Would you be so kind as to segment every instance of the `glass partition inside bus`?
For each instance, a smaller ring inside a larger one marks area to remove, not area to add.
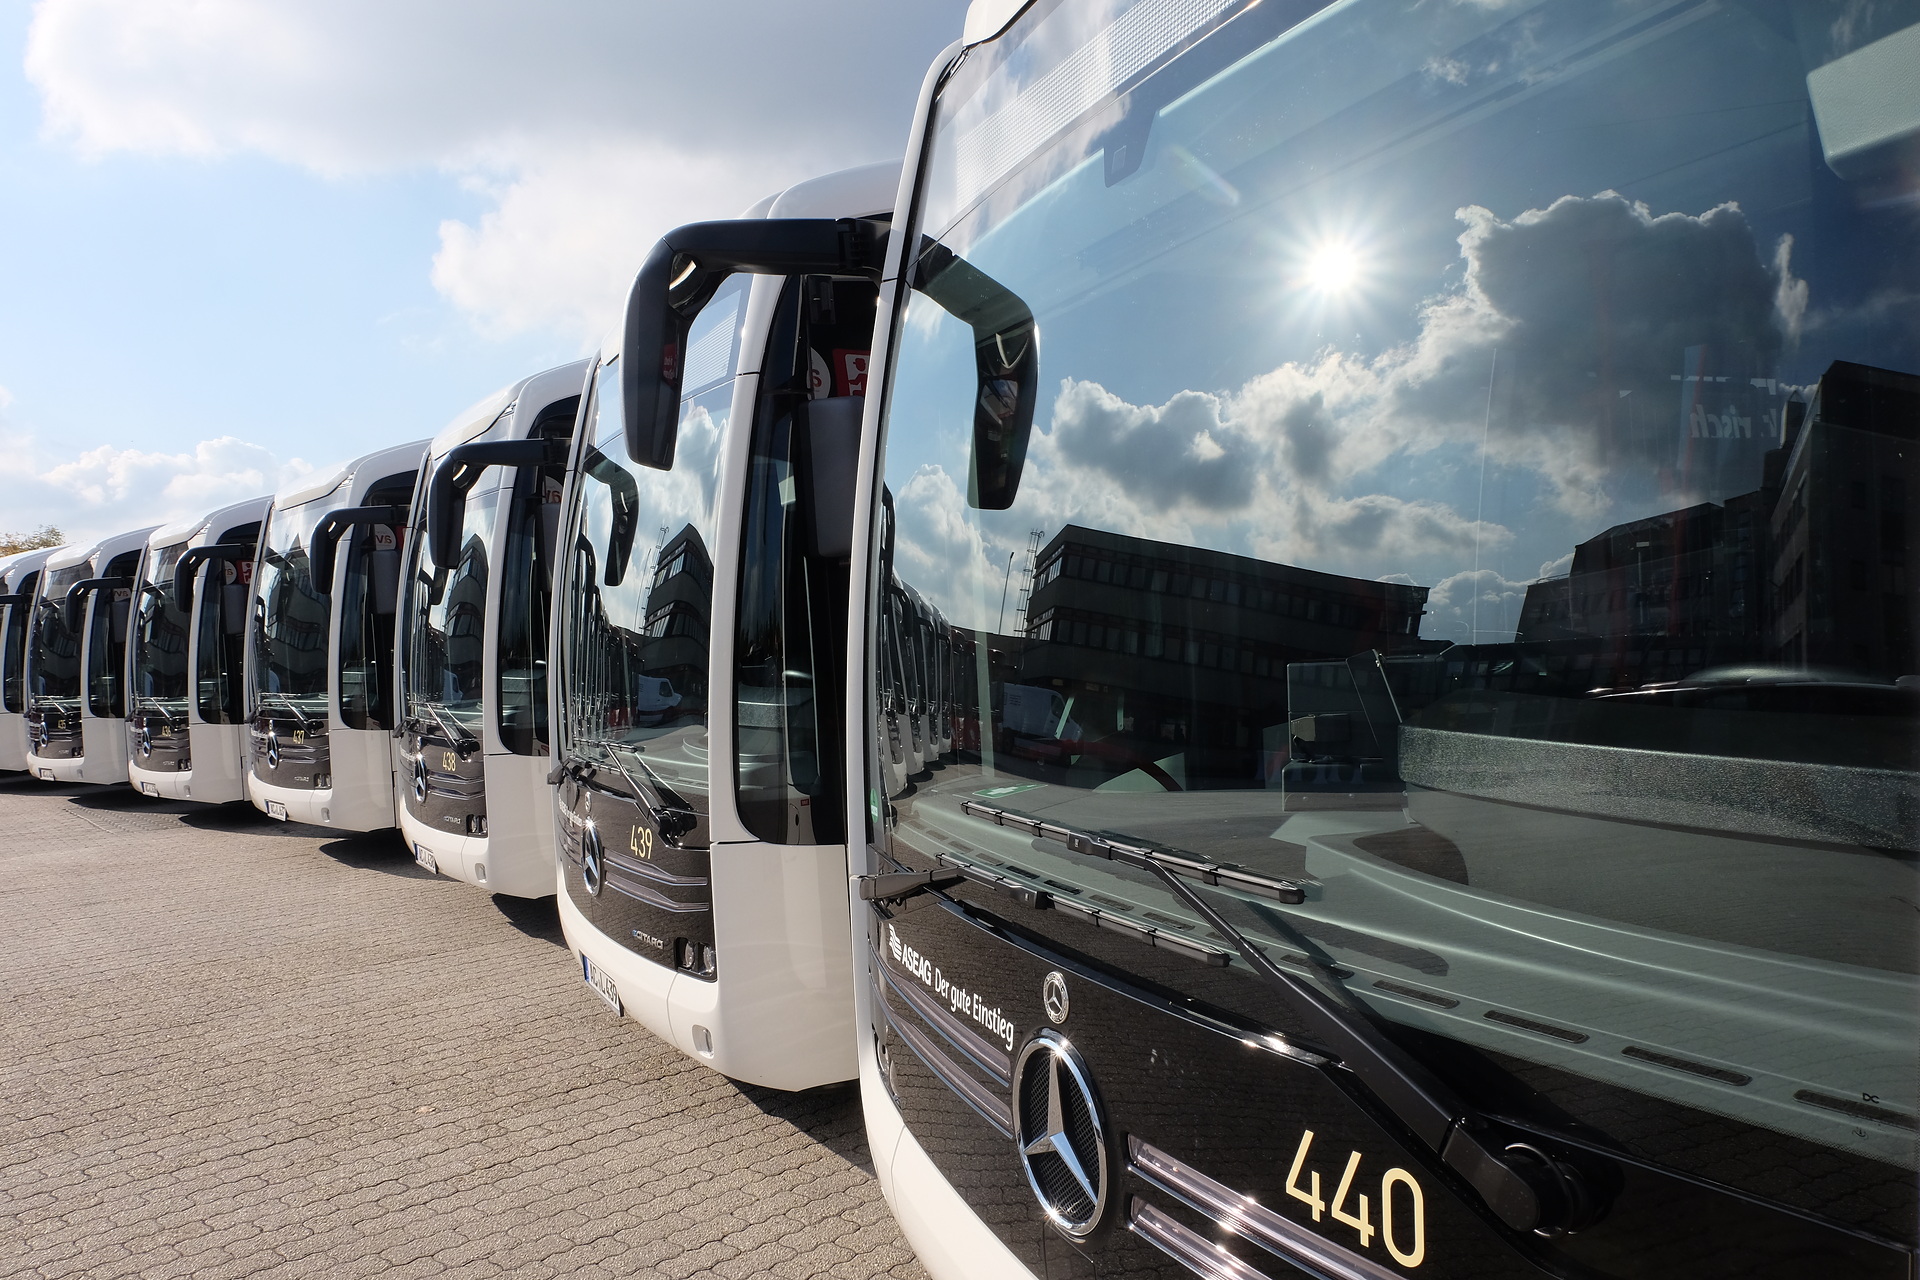
[[[150,713],[183,730],[187,724],[190,622],[174,596],[174,569],[188,544],[184,541],[149,552],[140,578],[133,625],[131,670],[134,714]]]
[[[1299,906],[1204,890],[1258,946],[1395,1026],[1462,1093],[1691,1176],[1893,1241],[1913,1241],[1920,920],[1920,599],[1911,580],[1920,539],[1920,104],[1909,88],[1920,6],[1642,0],[1522,0],[1518,3],[1167,4],[1036,5],[1006,38],[971,53],[940,93],[919,198],[918,259],[896,331],[883,476],[896,523],[876,576],[874,800],[883,848],[913,863],[971,861],[1152,938],[1225,945],[1155,878],[998,825],[1009,815],[1295,879],[1307,889]],[[962,267],[1018,298],[1037,320],[1037,410],[1000,501],[983,510],[981,344],[946,274]],[[979,718],[976,743],[942,757],[932,716],[943,665]],[[1246,1017],[1270,1019],[1244,966]]]
[[[358,525],[341,541],[340,558],[346,566],[340,597],[340,714],[346,727],[392,729],[392,674],[405,523]],[[382,478],[366,491],[362,505],[408,507],[415,486],[416,472],[405,472]]]
[[[564,466],[518,467],[509,488],[508,525],[503,549],[498,650],[498,728],[504,747],[517,755],[545,755],[549,750],[547,670],[547,649],[551,614],[556,546],[562,510]],[[547,406],[533,425],[533,438],[566,440],[570,436],[579,406],[579,396],[571,396]]]
[[[97,590],[88,596],[91,621],[87,644],[86,680],[88,711],[97,718],[125,718],[126,712],[125,669],[133,591],[131,587],[121,586]],[[103,577],[131,580],[137,573],[144,554],[140,549],[116,555],[104,568]]]
[[[201,572],[195,602],[197,637],[195,688],[196,708],[202,721],[211,724],[236,724],[245,719],[244,673],[245,629],[252,577],[252,559],[211,561]],[[258,525],[251,525],[223,534],[219,542],[257,542]]]

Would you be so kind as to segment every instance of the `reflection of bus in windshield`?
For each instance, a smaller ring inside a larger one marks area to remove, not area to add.
[[[1890,4],[1841,24],[1823,7],[1545,0],[1515,5],[974,3],[966,54],[932,74],[873,368],[885,374],[866,557],[868,741],[848,766],[872,826],[862,876],[862,1089],[876,1169],[910,1240],[935,1276],[1104,1274],[1706,1277],[1911,1276],[1916,1238],[1920,600],[1907,581],[1920,524],[1916,103],[1904,89],[1920,8]],[[979,707],[978,739],[943,756],[916,731],[927,681],[910,633],[922,607],[951,627],[956,706]]]
[[[0,770],[26,770],[28,763],[26,672],[27,642],[40,573],[46,561],[59,547],[17,553],[0,560]]]
[[[275,496],[254,570],[246,672],[250,718],[247,793],[255,806],[275,819],[364,831],[394,827],[392,668],[403,540],[425,440],[371,454]]]
[[[547,648],[554,550],[565,458],[588,365],[579,361],[515,382],[464,412],[434,439],[424,464],[426,501],[414,504],[397,645],[402,711],[398,743],[399,827],[420,865],[495,893],[541,898],[554,892],[554,851],[546,797],[548,734]]]
[[[29,772],[44,781],[124,784],[129,779],[126,740],[126,655],[133,590],[150,527],[110,537],[93,545],[62,548],[48,557],[40,574],[27,641],[26,688]]]
[[[130,782],[141,793],[156,797],[222,803],[244,799],[246,728],[244,676],[245,633],[252,571],[261,527],[272,501],[261,497],[155,530],[149,537],[136,592],[127,657],[131,690],[126,727]]]
[[[852,1079],[855,1067],[841,762],[844,654],[854,471],[877,289],[866,254],[895,195],[899,169],[887,164],[828,176],[787,190],[736,222],[682,228],[658,244],[635,285],[625,326],[600,353],[574,445],[556,590],[554,795],[561,922],[586,984],[608,1006],[729,1077],[791,1090]],[[771,261],[716,253],[726,270],[702,268],[697,238],[758,233],[767,218],[808,218],[815,244]],[[687,271],[666,270],[685,245]],[[669,332],[646,336],[667,315]]]

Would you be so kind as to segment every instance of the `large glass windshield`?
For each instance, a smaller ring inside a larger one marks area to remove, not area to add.
[[[0,653],[0,678],[5,682],[0,694],[0,705],[6,712],[18,714],[25,711],[25,657],[27,636],[32,612],[31,602],[39,577],[38,571],[21,575],[19,582],[12,584],[13,592],[24,602],[7,608],[5,633],[0,642],[5,647]]]
[[[275,715],[291,714],[323,726],[327,723],[329,594],[313,583],[307,555],[316,523],[327,509],[324,499],[294,506],[275,508],[265,534],[254,585],[253,680],[261,711]]]
[[[708,751],[709,629],[720,444],[730,412],[747,278],[724,282],[690,329],[681,417],[672,469],[663,471],[633,463],[626,452],[617,360],[603,364],[596,376],[582,443],[566,568],[564,631],[566,744],[572,751],[607,760],[612,778],[623,768],[642,786],[662,792],[661,799],[704,815],[710,783]]]
[[[340,597],[340,711],[342,722],[351,729],[392,728],[393,673],[403,544],[406,524],[357,525],[340,543],[340,556],[346,567]],[[410,471],[380,478],[363,494],[362,505],[396,507],[405,515],[416,485],[417,473]]]
[[[1909,88],[1920,6],[1565,0],[1445,4],[1349,0],[1287,30],[1280,5],[1117,3],[1047,7],[968,59],[943,89],[923,180],[915,286],[897,326],[884,468],[891,514],[875,595],[873,811],[896,854],[977,860],[1151,936],[1208,943],[1206,927],[1155,881],[996,822],[1018,814],[1299,880],[1305,904],[1227,903],[1253,939],[1406,1027],[1445,1038],[1641,1154],[1896,1237],[1911,1235],[1915,1127],[1920,600],[1911,583],[1920,452],[1920,105]],[[1827,1166],[1836,1152],[1849,1161],[1832,1183],[1766,1170]],[[1658,1104],[1665,1119],[1637,1132],[1618,1117]]]
[[[76,617],[74,627],[69,625],[64,601],[70,588],[91,576],[90,563],[46,572],[32,620],[30,698],[62,704],[76,712],[81,690],[81,628],[83,615]]]
[[[501,494],[494,472],[489,472],[483,485],[469,494],[465,503],[458,563],[450,569],[436,567],[418,538],[408,553],[416,563],[409,599],[412,610],[408,625],[405,655],[406,716],[420,721],[427,731],[445,733],[455,724],[466,737],[479,738],[485,684],[484,643],[489,554]]]
[[[189,619],[174,596],[174,570],[188,544],[184,541],[149,552],[143,568],[134,609],[132,665],[133,713],[152,711],[171,721],[186,722],[189,674]]]

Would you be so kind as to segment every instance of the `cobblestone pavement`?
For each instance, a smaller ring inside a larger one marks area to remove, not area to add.
[[[0,1276],[61,1277],[567,1277],[922,1276],[872,1178],[855,1091],[849,1086],[792,1095],[734,1084],[597,1006],[567,961],[552,903],[515,904],[417,870],[394,837],[350,837],[258,820],[250,809],[154,803],[127,789],[60,787],[0,774]]]

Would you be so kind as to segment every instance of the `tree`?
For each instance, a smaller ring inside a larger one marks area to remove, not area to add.
[[[29,533],[0,532],[0,557],[27,551],[61,546],[65,541],[65,535],[54,525],[46,524]]]

